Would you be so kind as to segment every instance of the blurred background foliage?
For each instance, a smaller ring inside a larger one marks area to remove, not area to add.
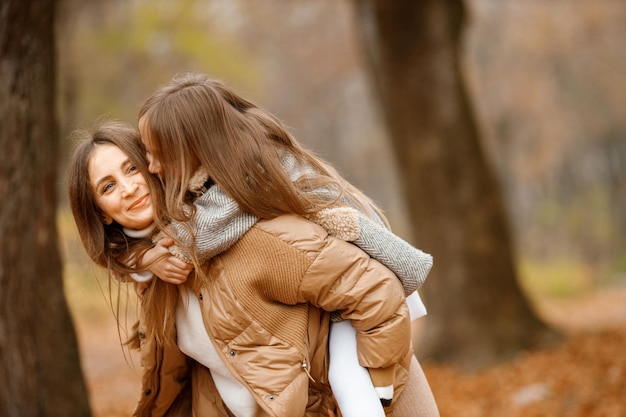
[[[465,60],[467,79],[489,157],[498,174],[508,204],[522,283],[531,295],[566,296],[603,286],[626,282],[626,165],[626,48],[626,3],[616,1],[470,0],[470,23],[466,31]],[[179,71],[200,71],[219,77],[284,120],[298,139],[330,161],[385,209],[398,235],[409,236],[407,218],[386,133],[370,91],[356,37],[352,5],[348,0],[306,0],[248,2],[243,0],[61,0],[58,18],[59,112],[65,155],[71,146],[70,133],[77,128],[90,128],[98,118],[117,118],[135,123],[138,107],[149,94]],[[93,273],[90,263],[78,260],[80,248],[63,206],[59,216],[67,256]]]
[[[624,274],[626,223],[626,122],[624,110],[626,106],[626,55],[624,51],[626,32],[622,23],[626,15],[626,5],[612,1],[587,2],[581,1],[528,1],[524,2],[479,0],[472,2],[475,18],[468,35],[467,60],[474,98],[493,160],[498,170],[509,205],[520,253],[525,260],[535,264],[549,262],[550,275],[569,277],[581,287],[607,284]]]

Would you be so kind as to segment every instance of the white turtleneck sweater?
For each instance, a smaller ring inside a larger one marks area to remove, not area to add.
[[[231,412],[238,417],[259,417],[263,415],[254,398],[247,388],[233,376],[216,350],[206,331],[203,321],[198,297],[193,291],[184,285],[180,285],[179,300],[176,311],[177,344],[181,351],[209,369],[218,391],[222,399]]]
[[[177,305],[176,314],[177,344],[179,349],[188,356],[209,369],[217,389],[226,406],[237,417],[262,417],[266,415],[257,404],[249,390],[238,380],[234,376],[226,366],[209,337],[203,322],[199,301],[197,295],[185,285],[179,285],[179,301]],[[150,238],[154,231],[154,223],[147,228],[142,230],[133,230],[124,228],[124,232],[127,236],[135,238]],[[133,279],[139,282],[146,282],[153,278],[153,274],[149,271],[131,274]]]

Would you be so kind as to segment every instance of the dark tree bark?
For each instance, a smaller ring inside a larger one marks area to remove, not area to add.
[[[77,341],[63,291],[62,272],[55,218],[56,201],[58,137],[55,115],[55,57],[53,24],[55,2],[50,0],[3,0],[0,6],[0,295],[0,415],[4,417],[90,416],[88,398],[80,364]]]
[[[498,183],[481,147],[480,136],[464,84],[461,57],[461,41],[465,15],[463,2],[459,0],[354,0],[363,46],[375,89],[393,144],[413,225],[416,231],[414,243],[434,255],[434,267],[423,289],[429,312],[423,336],[416,345],[418,355],[456,363],[468,368],[475,368],[504,359],[519,351],[551,339],[554,334],[537,318],[517,283],[509,225]]]

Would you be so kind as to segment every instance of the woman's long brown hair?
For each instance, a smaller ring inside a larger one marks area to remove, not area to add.
[[[109,225],[103,222],[103,215],[96,202],[89,176],[89,165],[93,151],[99,146],[106,145],[116,146],[125,153],[136,166],[149,184],[154,207],[162,203],[163,199],[160,184],[149,172],[145,156],[145,149],[142,147],[138,131],[130,125],[116,121],[106,121],[99,124],[92,133],[85,130],[76,131],[73,135],[76,143],[68,165],[67,183],[70,206],[83,247],[93,262],[107,270],[109,278],[122,282],[129,281],[128,274],[136,271],[131,265],[131,259],[139,259],[153,245],[150,239],[136,239],[127,237],[124,233],[121,225],[115,222]],[[164,343],[171,333],[172,320],[175,316],[177,293],[176,286],[165,283],[158,279],[153,279],[142,298],[142,306],[148,330],[160,343]],[[119,325],[120,304],[111,306]],[[111,293],[113,286],[110,281],[109,289],[112,303],[114,298]],[[118,293],[117,302],[121,299]]]

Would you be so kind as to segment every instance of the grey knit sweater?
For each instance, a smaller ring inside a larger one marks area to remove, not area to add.
[[[392,271],[401,281],[407,296],[412,293],[423,284],[433,264],[432,256],[414,247],[390,231],[376,215],[374,220],[360,212],[354,207],[335,207],[324,209],[308,218],[325,228],[332,236],[351,242]],[[194,243],[198,260],[203,262],[223,252],[235,243],[259,220],[256,216],[242,211],[236,202],[225,193],[218,185],[214,185],[204,192],[200,191],[200,186],[207,178],[201,170],[194,176],[190,189],[199,195],[194,202],[197,211],[189,225],[173,222],[169,226],[173,235],[189,248]],[[302,174],[296,167],[293,158],[286,158],[284,164],[294,181]],[[184,251],[176,255],[189,259]]]

